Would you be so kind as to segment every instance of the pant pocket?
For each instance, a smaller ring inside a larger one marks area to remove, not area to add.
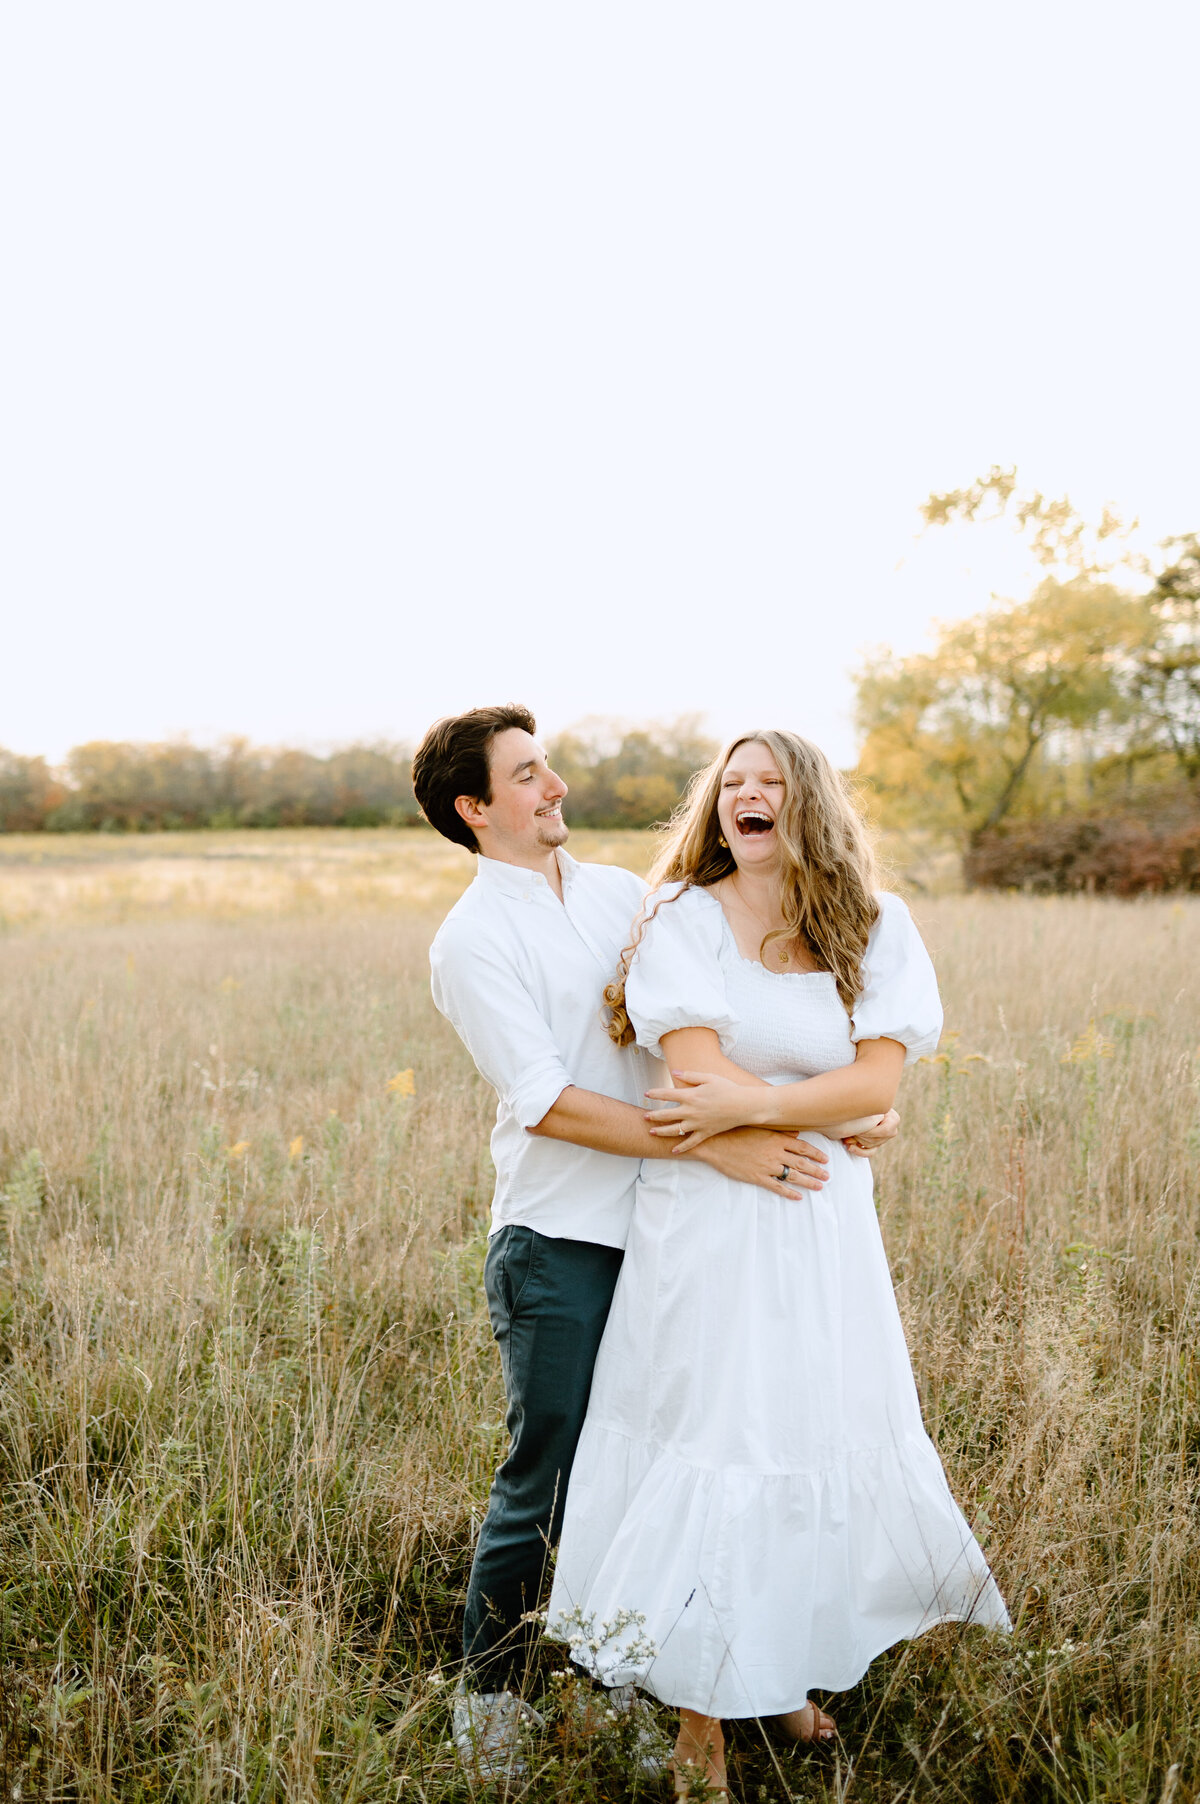
[[[529,1228],[513,1224],[500,1229],[489,1252],[485,1268],[485,1285],[493,1330],[497,1335],[506,1330],[534,1271],[538,1236]]]

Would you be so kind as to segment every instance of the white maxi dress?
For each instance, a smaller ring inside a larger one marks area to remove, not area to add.
[[[697,1161],[644,1162],[627,1250],[597,1362],[586,1420],[571,1475],[548,1618],[550,1636],[574,1642],[572,1657],[609,1686],[634,1682],[664,1702],[731,1719],[779,1713],[802,1706],[810,1691],[849,1688],[886,1647],[947,1620],[1009,1628],[1004,1603],[926,1434],[873,1201],[872,1166],[821,1135],[804,1136],[829,1153],[829,1182],[795,1202],[725,1178]],[[640,1045],[659,1056],[661,1035],[686,1026],[711,1026],[731,1060],[772,1083],[787,1083],[852,1063],[856,1040],[884,1036],[904,1043],[909,1061],[936,1047],[943,1018],[932,964],[902,900],[884,893],[865,957],[865,990],[851,1020],[828,973],[773,973],[740,955],[719,903],[708,891],[668,886],[632,961],[625,999]]]

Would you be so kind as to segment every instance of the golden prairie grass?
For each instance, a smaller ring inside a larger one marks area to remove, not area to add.
[[[498,1369],[479,1293],[491,1176],[485,1143],[493,1102],[428,998],[425,947],[441,913],[470,873],[470,861],[424,834],[326,834],[0,843],[0,976],[5,1004],[0,1079],[0,1798],[449,1800],[469,1795],[446,1740],[459,1606],[471,1540],[503,1436]],[[843,1745],[831,1756],[783,1751],[746,1725],[732,1736],[734,1786],[745,1799],[1147,1800],[1192,1798],[1200,1702],[1200,1284],[1200,904],[939,896],[916,908],[940,969],[950,1032],[938,1057],[905,1075],[902,1139],[877,1162],[879,1204],[926,1413],[957,1493],[982,1535],[1018,1626],[1012,1640],[946,1628],[887,1656],[836,1707]],[[630,1768],[616,1733],[586,1736],[555,1708],[517,1795],[599,1801],[633,1795]],[[645,859],[635,836],[576,836],[579,855]]]
[[[378,906],[447,906],[466,881],[469,854],[426,832],[301,830],[279,832],[175,833],[135,835],[16,835],[0,838],[0,929],[26,929],[43,922],[90,922],[185,914],[207,919]]]
[[[0,933],[46,925],[190,916],[210,920],[256,915],[300,914],[382,908],[445,912],[471,878],[471,855],[423,828],[405,829],[295,829],[272,831],[178,832],[146,834],[0,835]],[[602,861],[642,857],[647,836],[634,832],[586,833],[589,855]]]

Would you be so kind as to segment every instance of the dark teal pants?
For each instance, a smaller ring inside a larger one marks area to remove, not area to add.
[[[464,1629],[464,1652],[476,1686],[485,1691],[520,1687],[535,1633],[520,1617],[539,1607],[548,1568],[548,1557],[559,1536],[570,1469],[586,1411],[593,1368],[623,1256],[619,1249],[573,1240],[549,1238],[523,1226],[506,1226],[490,1238],[485,1267],[485,1288],[492,1327],[500,1352],[507,1403],[508,1455],[495,1475],[470,1574]]]

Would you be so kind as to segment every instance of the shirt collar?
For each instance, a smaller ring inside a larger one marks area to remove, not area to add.
[[[475,881],[484,883],[512,897],[551,890],[547,880],[542,874],[504,861],[490,859],[479,853],[477,858],[478,868]],[[571,887],[580,868],[579,863],[560,847],[555,853],[565,893]]]

